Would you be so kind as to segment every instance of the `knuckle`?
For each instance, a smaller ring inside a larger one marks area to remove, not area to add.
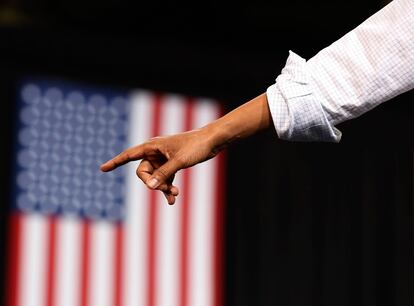
[[[181,169],[185,167],[187,159],[181,155],[177,155],[174,159],[175,160],[175,164]]]
[[[159,144],[159,143],[162,138],[163,137],[157,136],[155,137],[153,137],[149,139],[145,142],[145,145],[155,145]]]
[[[125,151],[120,154],[120,159],[123,160],[129,160],[131,155],[131,149],[129,149]]]
[[[161,184],[157,189],[165,193],[168,193],[169,189],[168,185],[166,184]]]
[[[147,153],[156,152],[160,150],[161,147],[162,149],[162,144],[155,140],[151,140],[143,144],[143,151]]]
[[[162,179],[166,179],[168,178],[168,174],[166,169],[162,167],[158,169],[156,175]]]
[[[144,176],[142,172],[140,171],[139,166],[136,170],[136,176],[143,181],[144,180]]]

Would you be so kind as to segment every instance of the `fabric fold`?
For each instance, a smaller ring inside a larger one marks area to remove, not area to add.
[[[267,89],[267,95],[269,106],[274,124],[279,138],[292,141],[304,141],[339,142],[341,138],[342,133],[330,123],[319,99],[316,95],[312,87],[311,78],[305,60],[290,50],[286,64],[281,73],[277,78],[275,83]]]

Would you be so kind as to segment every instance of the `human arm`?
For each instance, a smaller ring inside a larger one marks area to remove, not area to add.
[[[232,142],[269,127],[272,118],[279,138],[296,141],[319,141],[340,142],[341,132],[335,128],[335,124],[357,117],[378,105],[414,87],[414,0],[395,0],[349,33],[307,61],[291,52],[285,67],[272,86],[263,94],[203,128],[176,135],[152,139],[143,144],[125,151],[102,166],[102,171],[109,171],[132,160],[144,159],[137,170],[137,174],[149,188],[163,190],[169,203],[173,203],[178,192],[178,187],[172,185],[173,174],[180,169],[189,167],[213,157],[222,149]]]
[[[126,150],[102,165],[101,170],[107,172],[134,160],[142,160],[137,169],[137,176],[150,188],[162,191],[165,195],[169,204],[173,204],[179,192],[178,188],[173,185],[174,174],[181,169],[187,168],[216,156],[222,150],[233,142],[251,135],[272,126],[266,93],[261,95],[249,101],[220,118],[199,129],[169,136],[153,138],[144,143]]]

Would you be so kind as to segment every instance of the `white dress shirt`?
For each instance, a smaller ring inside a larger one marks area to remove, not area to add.
[[[414,0],[395,0],[350,32],[331,45],[321,51],[312,58],[306,61],[291,51],[285,67],[277,78],[275,83],[266,90],[270,110],[279,138],[297,141],[318,141],[339,142],[341,138],[341,132],[335,128],[335,124],[357,117],[384,102],[402,93],[414,88]]]

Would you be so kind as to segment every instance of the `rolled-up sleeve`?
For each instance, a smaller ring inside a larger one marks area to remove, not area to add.
[[[341,138],[341,132],[334,126],[339,123],[357,117],[380,104],[414,87],[414,0],[395,0],[355,29],[307,61],[291,51],[285,66],[273,85],[267,89],[267,95],[269,106],[278,136],[283,139],[295,141],[310,141],[339,142]]]
[[[272,118],[279,138],[294,141],[316,141],[339,142],[342,134],[328,120],[321,104],[321,98],[316,96],[314,91],[310,82],[310,76],[306,66],[306,61],[291,51],[285,67],[277,78],[276,83],[267,89],[267,97]]]

